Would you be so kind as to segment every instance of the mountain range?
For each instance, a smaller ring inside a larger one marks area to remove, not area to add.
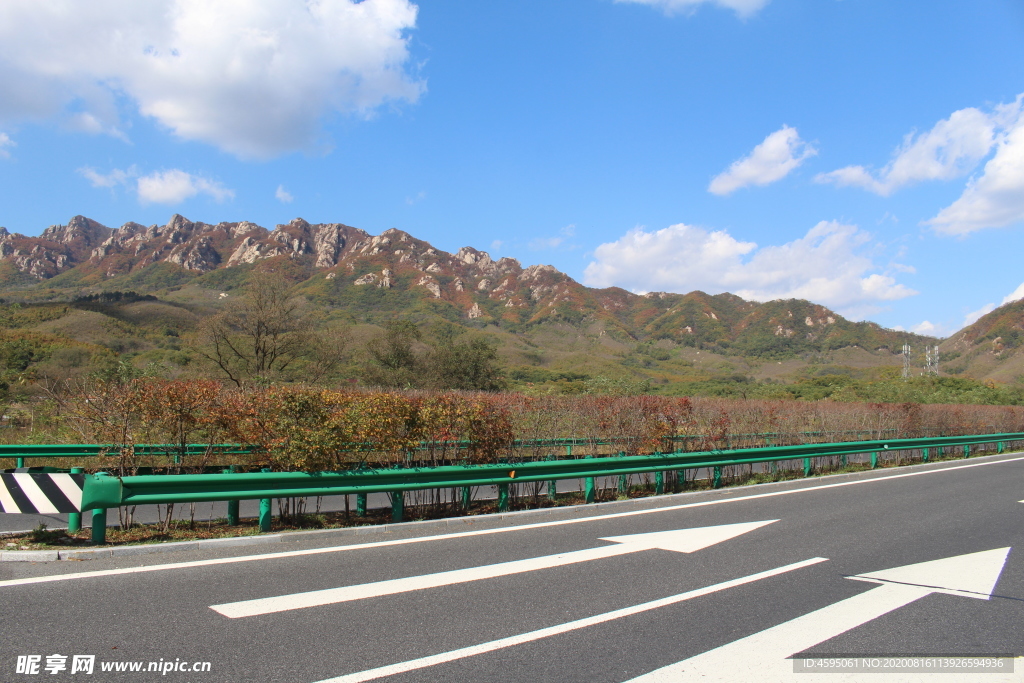
[[[47,307],[106,292],[127,291],[154,295],[157,301],[111,303],[106,309],[73,304],[67,315],[85,311],[118,320],[129,337],[135,324],[144,349],[155,327],[174,328],[174,336],[188,333],[197,321],[231,298],[253,269],[275,270],[285,276],[298,294],[330,318],[342,318],[368,329],[386,320],[403,316],[419,322],[440,318],[493,335],[506,362],[523,376],[590,375],[628,375],[663,383],[732,376],[788,380],[813,373],[866,373],[903,365],[902,346],[909,343],[917,368],[926,347],[939,345],[945,371],[1003,380],[1016,378],[1024,301],[1003,306],[945,340],[887,329],[870,322],[852,322],[821,305],[802,300],[751,302],[731,294],[653,292],[641,295],[618,288],[588,288],[549,265],[522,266],[515,258],[492,259],[486,252],[467,246],[452,255],[395,228],[376,235],[339,223],[311,224],[299,218],[270,230],[250,222],[201,223],[174,214],[165,226],[129,222],[115,229],[79,215],[32,238],[0,228],[0,295],[8,302]],[[48,320],[42,329],[75,337],[76,325]],[[138,321],[131,316],[133,308],[147,311]]]

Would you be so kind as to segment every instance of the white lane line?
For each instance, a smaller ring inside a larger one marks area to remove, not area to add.
[[[530,642],[689,600],[737,586],[778,575],[823,562],[828,558],[814,558],[672,596],[514,636],[412,660],[323,680],[317,683],[359,683],[383,677],[420,669]]]
[[[331,547],[194,561],[44,576],[0,581],[0,588],[5,587],[129,574],[285,558],[367,549],[524,531],[550,527],[562,526],[725,504],[789,495],[821,491],[827,489],[873,483],[888,482],[903,478],[951,472],[971,468],[1002,464],[1024,460],[1022,456],[998,461],[979,462],[936,469],[874,477],[849,481],[691,503],[572,519],[454,533]]]
[[[780,625],[741,639],[697,656],[631,679],[625,683],[682,683],[690,681],[764,683],[789,680],[802,680],[803,676],[794,674],[792,660],[786,658],[794,652],[800,652],[926,596],[932,591],[926,587],[888,584],[857,595]]]
[[[456,584],[569,565],[654,549],[691,553],[734,538],[777,521],[763,521],[602,538],[617,544],[532,558],[396,579],[213,605],[211,609],[229,618],[240,618],[339,603]]]

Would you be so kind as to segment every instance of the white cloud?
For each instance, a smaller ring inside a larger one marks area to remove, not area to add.
[[[322,144],[319,121],[335,112],[369,115],[386,102],[415,101],[426,87],[411,71],[407,32],[415,26],[417,7],[408,0],[239,0],[216,2],[193,0],[94,0],[88,3],[4,0],[0,10],[0,120],[62,118],[78,129],[120,134],[119,108],[130,107],[152,118],[183,139],[202,141],[242,157],[266,157]]]
[[[140,171],[133,165],[126,170],[114,169],[104,174],[91,167],[78,168],[77,172],[88,180],[94,188],[111,188],[123,186],[135,191],[141,204],[155,203],[175,204],[200,194],[205,194],[220,202],[234,198],[234,191],[225,187],[220,183],[202,176],[175,169],[156,171],[140,177]],[[284,191],[283,186],[279,186],[277,196],[283,201],[281,195],[282,191],[291,201],[291,195]]]
[[[735,11],[741,17],[746,17],[752,15],[768,4],[769,0],[614,0],[620,3],[625,2],[648,5],[661,10],[668,16],[680,13],[689,13],[695,11],[700,4],[708,3]]]
[[[942,338],[947,337],[953,332],[945,325],[940,323],[936,324],[924,319],[922,322],[912,326],[909,331],[917,334]],[[906,328],[900,325],[890,328],[896,331],[908,331]]]
[[[930,131],[917,135],[910,133],[895,151],[892,160],[880,171],[874,174],[863,166],[850,166],[816,176],[816,182],[835,184],[839,186],[858,186],[885,197],[896,190],[912,183],[929,180],[947,180],[967,174],[992,148],[995,138],[995,118],[972,107],[954,112],[949,118],[938,122]]]
[[[985,315],[995,310],[996,306],[994,303],[989,303],[977,310],[969,313],[965,316],[963,324],[964,327],[969,326]]]
[[[1024,93],[1011,102],[998,105],[987,113],[975,108],[960,109],[921,135],[909,134],[885,167],[875,173],[862,166],[849,166],[816,176],[815,181],[843,186],[858,186],[884,196],[912,183],[929,180],[948,180],[970,173],[994,148],[995,152],[986,163],[980,176],[970,179],[960,197],[923,224],[930,226],[937,232],[952,235],[965,235],[982,229],[1003,227],[1024,221]]]
[[[920,323],[911,327],[910,331],[917,334],[938,337],[944,337],[949,335],[949,332],[944,325],[933,323],[927,320],[925,320]]]
[[[566,239],[575,236],[575,224],[570,224],[560,230],[558,236],[543,238],[541,237],[532,239],[527,246],[532,250],[538,251],[549,249],[555,249],[563,245],[566,241]]]
[[[565,237],[551,237],[549,238],[535,238],[529,241],[528,247],[532,250],[538,251],[558,248],[564,241]]]
[[[426,191],[419,191],[416,195],[412,196],[407,196],[405,199],[405,203],[410,206],[419,203],[425,199],[427,195]]]
[[[896,262],[892,262],[889,264],[889,268],[895,271],[911,274],[916,274],[917,270],[914,266],[909,265]]]
[[[962,194],[954,203],[938,212],[936,216],[925,222],[938,232],[946,234],[963,235],[986,228],[1002,227],[1024,221],[1024,116],[1018,116],[1017,120],[999,137],[995,155],[985,164],[982,175],[970,181]],[[1022,98],[1018,98],[1018,108]]]
[[[1024,282],[1008,295],[1002,300],[1001,305],[1004,305],[1024,298]]]
[[[728,169],[714,178],[708,188],[709,192],[719,195],[726,195],[738,189],[753,185],[763,186],[782,179],[809,157],[817,154],[817,150],[801,140],[796,129],[785,125],[781,129],[770,134],[747,156],[731,164]]]
[[[963,326],[971,325],[983,316],[991,312],[997,308],[996,303],[987,303],[979,309],[971,312],[966,315],[964,321]],[[1001,306],[1024,298],[1024,283],[1021,283],[1015,290],[1003,298],[999,306]]]
[[[141,203],[175,204],[200,194],[207,194],[218,202],[234,198],[234,192],[219,183],[200,176],[196,176],[178,169],[157,172],[138,178],[137,185],[138,198]]]
[[[10,158],[10,152],[4,148],[12,147],[16,144],[6,133],[0,132],[0,158]]]
[[[783,245],[759,247],[756,243],[736,240],[724,230],[710,231],[681,223],[652,233],[637,227],[615,242],[602,244],[594,252],[594,260],[585,270],[585,284],[598,287],[619,286],[637,291],[671,291],[683,293],[698,289],[712,293],[731,292],[749,300],[764,301],[789,298],[803,298],[832,307],[848,317],[859,318],[877,311],[879,302],[900,299],[918,293],[897,282],[888,274],[876,272],[872,259],[863,253],[871,237],[854,226],[822,221],[809,230],[805,236]]]
[[[92,113],[86,112],[78,112],[68,116],[67,121],[68,127],[75,131],[93,134],[106,134],[119,139],[125,142],[131,142],[126,134],[117,126],[106,123],[98,116]],[[106,117],[116,121],[116,115]]]
[[[120,185],[127,184],[128,180],[137,176],[138,174],[134,165],[126,170],[112,169],[108,174],[102,174],[92,167],[83,167],[78,169],[77,172],[88,180],[93,187],[102,188],[110,188]]]
[[[285,189],[283,185],[279,185],[276,190],[275,194],[275,198],[284,203],[291,203],[294,199],[293,195]]]

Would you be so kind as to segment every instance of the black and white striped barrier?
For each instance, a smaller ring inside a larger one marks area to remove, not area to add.
[[[47,514],[80,512],[84,482],[84,474],[44,473],[18,472],[14,473],[0,473],[0,513],[36,513]]]

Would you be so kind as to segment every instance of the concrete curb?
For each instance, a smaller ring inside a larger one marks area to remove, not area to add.
[[[277,543],[282,541],[282,534],[261,536],[250,536],[129,546],[123,546],[107,548],[27,551],[8,551],[0,552],[0,562],[46,562],[62,560],[87,560],[111,557],[142,555],[187,550],[198,550],[199,548],[244,546],[262,544]]]
[[[572,517],[589,517],[633,507],[665,507],[675,505],[682,499],[705,495],[725,496],[790,486],[798,489],[802,483],[810,488],[823,483],[860,478],[884,477],[888,474],[909,472],[926,469],[939,469],[979,461],[1018,458],[1022,453],[1015,452],[928,463],[921,463],[881,469],[793,479],[784,481],[637,498],[588,504],[514,511],[504,513],[342,528],[284,532],[273,534],[93,549],[16,551],[0,551],[0,562],[49,562],[63,560],[85,560],[212,548],[269,544],[300,540],[310,536],[336,535],[341,537],[407,531],[423,531],[488,525],[498,527],[529,523],[531,518],[559,516]]]
[[[0,561],[47,562],[59,560],[59,551],[39,550],[34,551],[6,551],[0,552]]]

